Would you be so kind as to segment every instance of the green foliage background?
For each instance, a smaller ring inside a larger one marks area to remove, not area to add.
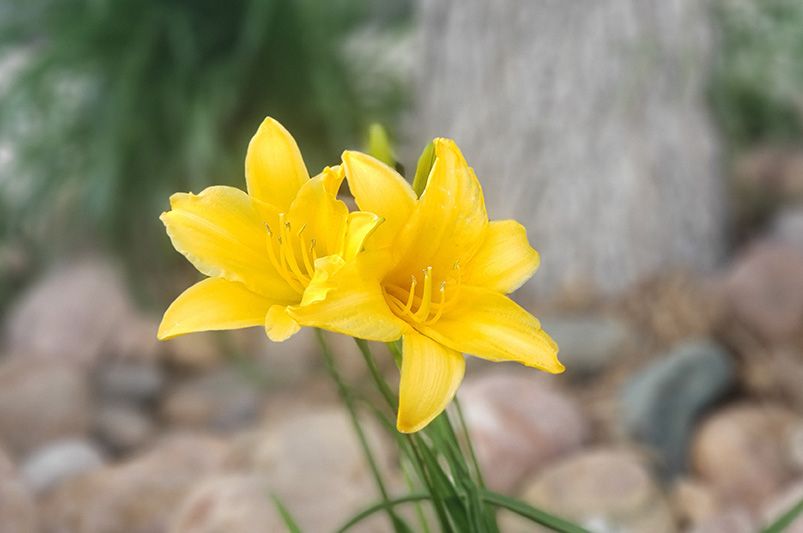
[[[390,11],[377,11],[377,4],[359,0],[96,0],[0,0],[0,57],[20,63],[5,88],[0,81],[0,143],[13,144],[15,156],[7,176],[0,176],[1,229],[9,236],[47,243],[39,248],[58,255],[76,246],[113,243],[137,272],[158,273],[173,258],[157,217],[174,191],[197,191],[216,182],[244,186],[242,167],[246,144],[265,114],[275,116],[297,137],[313,174],[325,163],[336,161],[342,148],[359,140],[371,120],[393,125],[404,99],[403,87],[393,86],[379,94],[360,94],[362,66],[346,59],[343,45],[356,28],[368,22],[383,25],[384,32],[406,25],[409,12],[404,1]]]

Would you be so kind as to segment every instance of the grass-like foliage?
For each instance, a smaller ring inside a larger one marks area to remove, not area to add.
[[[4,80],[0,81],[0,146],[12,146],[14,157],[0,168],[0,204],[7,233],[45,238],[51,251],[56,242],[71,246],[79,239],[109,237],[139,266],[153,265],[157,241],[169,247],[157,218],[172,191],[199,191],[211,183],[243,184],[242,156],[254,124],[268,113],[281,119],[299,138],[311,170],[337,157],[343,146],[356,142],[372,119],[391,123],[402,99],[399,91],[367,96],[360,93],[360,65],[343,57],[344,43],[358,25],[376,14],[364,0],[234,0],[226,2],[211,0],[0,0],[0,58],[6,59]],[[407,14],[403,9],[382,21],[388,25],[403,22]]]
[[[756,142],[781,141],[794,141],[803,138],[803,64],[800,60],[803,55],[803,3],[797,0],[719,0],[714,11],[720,38],[711,89],[711,102],[718,121],[726,137],[736,149]]]

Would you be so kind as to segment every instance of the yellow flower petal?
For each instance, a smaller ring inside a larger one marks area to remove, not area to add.
[[[469,285],[474,285],[505,293],[513,292],[532,276],[539,266],[540,261],[538,252],[531,247],[527,239],[526,228],[514,220],[490,221],[483,244],[464,270],[463,282]]]
[[[282,305],[272,305],[264,318],[264,324],[266,333],[269,339],[276,342],[281,342],[286,340],[299,331],[301,327],[287,312],[287,307]]]
[[[250,195],[260,200],[271,204],[283,211],[287,210],[302,185],[308,180],[309,176],[300,151],[295,141],[288,131],[275,119],[267,117],[262,123],[249,144],[245,162],[245,169],[247,188]]]
[[[288,214],[289,231],[302,242],[305,247],[313,244],[318,257],[323,257],[334,254],[338,254],[342,250],[346,233],[348,217],[348,208],[342,201],[338,200],[330,192],[332,175],[335,171],[328,169],[321,174],[307,181],[298,192],[297,196],[293,201]]]
[[[160,324],[157,335],[160,340],[164,340],[188,333],[212,330],[227,330],[262,325],[266,314],[274,302],[250,291],[242,284],[218,278],[208,278],[186,289],[168,308]]]
[[[409,327],[390,312],[378,281],[368,273],[372,271],[368,263],[376,264],[376,257],[362,255],[347,264],[337,257],[324,258],[316,262],[316,273],[306,290],[301,305],[288,308],[290,315],[304,326],[311,326],[365,339],[386,342],[398,339]]]
[[[481,245],[488,222],[482,191],[479,183],[454,142],[447,139],[435,139],[434,144],[436,157],[426,187],[410,220],[404,228],[398,240],[398,251],[403,257],[396,270],[405,273],[403,277],[430,266],[437,272],[446,273],[457,264],[464,266]]]
[[[347,260],[353,258],[362,250],[367,239],[383,222],[382,218],[372,213],[361,211],[350,212],[348,218],[346,236],[343,250],[341,256]]]
[[[174,247],[181,253],[202,273],[211,277],[220,277],[245,284],[248,288],[269,298],[274,302],[290,303],[297,300],[299,295],[280,278],[268,260],[266,252],[266,231],[261,217],[248,195],[239,189],[223,186],[208,187],[198,195],[183,193],[174,194],[170,199],[172,210],[162,214],[161,218]]]
[[[564,367],[557,358],[558,346],[541,328],[538,320],[506,296],[497,292],[470,286],[463,286],[453,307],[434,324],[417,326],[420,332],[453,349],[496,362],[513,361],[552,373],[564,372]]]
[[[409,184],[396,171],[380,161],[368,155],[353,151],[345,151],[342,156],[349,188],[361,210],[374,213],[383,218],[384,222],[371,237],[368,247],[376,249],[391,246],[400,229],[408,220],[417,202],[416,196]]]
[[[454,396],[463,378],[465,367],[465,360],[462,354],[418,333],[412,332],[404,334],[397,428],[400,432],[409,433],[421,430],[443,411]]]

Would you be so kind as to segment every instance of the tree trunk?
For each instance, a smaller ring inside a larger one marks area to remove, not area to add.
[[[518,218],[528,229],[531,243],[542,253],[542,268],[526,294],[554,295],[579,284],[610,294],[652,275],[673,268],[710,269],[723,252],[724,204],[717,140],[707,114],[704,95],[712,43],[708,1],[695,0],[420,0],[421,55],[414,140],[423,145],[426,139],[441,135],[455,138],[483,182],[490,218]]]

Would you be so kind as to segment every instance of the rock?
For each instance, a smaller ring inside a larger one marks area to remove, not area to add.
[[[95,377],[95,385],[98,392],[104,399],[116,402],[123,402],[144,403],[156,399],[163,389],[165,382],[165,376],[160,366],[153,361],[136,358],[128,358],[105,362],[98,370]]]
[[[222,368],[212,373],[197,376],[178,384],[168,391],[162,406],[162,414],[168,423],[185,428],[210,428],[223,431],[241,428],[257,420],[262,406],[263,397],[260,383],[250,379],[245,373],[234,368]]]
[[[462,387],[458,395],[487,484],[498,491],[509,492],[526,476],[563,455],[578,449],[589,437],[589,424],[577,405],[566,395],[550,385],[547,378],[531,373],[517,373],[496,371],[468,381]]]
[[[271,488],[298,521],[303,531],[333,531],[355,513],[377,500],[378,494],[346,411],[338,407],[321,406],[306,412],[296,412],[293,416],[267,423],[262,429],[240,439],[227,461],[228,468],[261,476],[268,480]],[[363,421],[363,428],[383,474],[392,489],[397,484],[398,476],[391,468],[391,452],[377,426],[368,419]],[[387,527],[382,516],[378,516],[375,521],[366,522],[367,531],[384,531]]]
[[[39,531],[38,526],[37,513],[32,496],[29,490],[20,479],[11,461],[4,452],[0,449],[0,533],[35,533]]]
[[[56,362],[12,358],[0,362],[0,440],[14,456],[22,456],[50,441],[66,437],[80,437],[87,432],[89,425],[90,399],[87,381],[83,372],[73,366]]]
[[[803,333],[803,252],[793,246],[775,242],[761,242],[752,246],[736,260],[725,281],[724,290],[733,316],[738,323],[737,327],[746,327],[764,340],[773,343],[781,343],[800,338]]]
[[[101,467],[105,463],[102,455],[97,448],[85,440],[73,439],[64,439],[46,445],[29,455],[21,465],[21,474],[24,481],[34,494],[40,494],[55,487],[69,479]]]
[[[624,429],[631,436],[649,446],[660,454],[664,474],[674,476],[683,470],[687,462],[687,450],[695,422],[706,409],[727,392],[734,380],[734,366],[729,355],[722,347],[710,340],[690,341],[675,347],[652,362],[626,383],[621,395],[621,418]]]
[[[559,343],[561,359],[567,368],[567,377],[587,377],[601,371],[626,352],[634,334],[625,322],[616,318],[591,315],[585,316],[549,316],[541,319],[542,327]]]
[[[677,531],[669,505],[651,476],[649,470],[638,456],[625,450],[609,449],[598,449],[577,454],[548,466],[526,485],[522,498],[526,502],[551,513],[571,520],[595,532],[635,532],[666,533]],[[538,531],[529,523],[505,519],[507,523],[503,530],[509,533]]]
[[[671,500],[675,514],[683,524],[698,524],[717,514],[720,509],[719,503],[715,494],[711,488],[698,480],[687,478],[680,478],[675,481],[671,490]]]
[[[763,508],[761,513],[764,523],[764,527],[768,527],[803,500],[803,479],[798,479],[797,481],[789,485],[778,494],[771,498]],[[803,515],[799,515],[784,529],[784,533],[803,533]]]
[[[94,435],[115,454],[125,454],[142,447],[151,441],[156,433],[156,426],[150,417],[140,408],[126,404],[106,404],[99,407],[95,414],[94,425]]]
[[[778,213],[773,221],[770,233],[771,238],[784,244],[793,246],[797,249],[803,251],[803,207],[798,206],[787,208]]]
[[[220,334],[216,332],[200,332],[182,336],[162,342],[161,345],[164,350],[166,360],[177,366],[197,371],[210,369],[218,365],[222,359],[220,344]]]
[[[86,475],[68,480],[46,495],[40,507],[45,533],[59,533],[65,531],[72,533],[147,533],[166,531],[177,507],[198,482],[220,470],[227,447],[219,440],[200,435],[184,434],[170,436],[146,453],[123,463],[104,467]]]
[[[130,308],[124,285],[118,271],[107,261],[97,258],[88,258],[75,263],[56,267],[42,279],[25,291],[8,312],[6,339],[8,352],[31,358],[36,357],[54,361],[71,361],[90,366],[101,356],[118,329],[123,326],[130,313]]]
[[[787,404],[799,411],[803,412],[803,362],[803,351],[793,346],[762,347],[750,344],[743,347],[742,353],[743,357],[741,368],[741,381],[748,392],[757,397],[774,399]]]
[[[782,407],[770,405],[764,406],[745,404],[731,407],[716,413],[706,420],[695,436],[692,449],[692,461],[694,469],[703,480],[710,484],[724,502],[744,505],[755,511],[764,501],[775,493],[802,468],[794,454],[794,433],[801,423],[800,417]]]
[[[703,520],[703,521],[689,528],[689,533],[754,533],[756,530],[754,521],[751,515],[746,509],[739,507],[733,507],[724,510]]]
[[[198,485],[182,503],[172,521],[170,533],[249,533],[256,529],[267,532],[287,530],[269,497],[271,492],[267,482],[259,476],[240,474],[214,477]]]

